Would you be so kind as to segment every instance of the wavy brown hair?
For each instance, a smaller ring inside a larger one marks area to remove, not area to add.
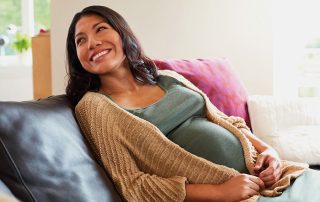
[[[132,73],[135,79],[140,82],[148,84],[156,84],[158,75],[157,68],[153,61],[144,54],[140,44],[128,24],[122,16],[108,7],[100,6],[90,6],[85,8],[81,11],[75,14],[69,28],[68,32],[66,45],[68,82],[66,89],[66,93],[68,98],[74,107],[78,103],[84,94],[88,91],[98,91],[100,87],[100,80],[98,76],[88,72],[83,68],[77,56],[75,40],[75,28],[77,23],[83,16],[96,15],[102,17],[120,36],[122,40],[122,47]]]

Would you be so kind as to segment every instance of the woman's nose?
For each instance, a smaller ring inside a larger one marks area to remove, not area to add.
[[[88,42],[89,48],[90,50],[96,48],[96,47],[101,45],[102,44],[101,40],[98,39],[94,37],[90,37],[92,38],[89,38],[89,44]]]

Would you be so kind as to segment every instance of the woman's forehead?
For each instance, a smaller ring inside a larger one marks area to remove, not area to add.
[[[93,14],[91,15],[86,15],[81,17],[76,24],[75,29],[76,35],[77,33],[78,32],[82,32],[80,31],[84,29],[88,29],[93,28],[91,27],[97,23],[104,22],[105,22],[105,19],[98,15]]]
[[[105,21],[101,16],[92,14],[93,15],[86,15],[81,17],[76,24],[76,29],[80,27],[85,26],[87,25],[96,23],[101,21]]]

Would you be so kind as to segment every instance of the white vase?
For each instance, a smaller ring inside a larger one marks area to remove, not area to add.
[[[19,54],[19,61],[20,59],[19,63],[23,64],[21,65],[30,66],[32,63],[32,56],[30,48],[29,50]]]

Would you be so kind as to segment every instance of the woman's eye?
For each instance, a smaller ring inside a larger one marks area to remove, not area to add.
[[[85,41],[85,39],[83,38],[78,38],[76,41],[76,45],[79,45]]]
[[[97,30],[97,32],[99,32],[108,28],[104,27],[99,27]]]

